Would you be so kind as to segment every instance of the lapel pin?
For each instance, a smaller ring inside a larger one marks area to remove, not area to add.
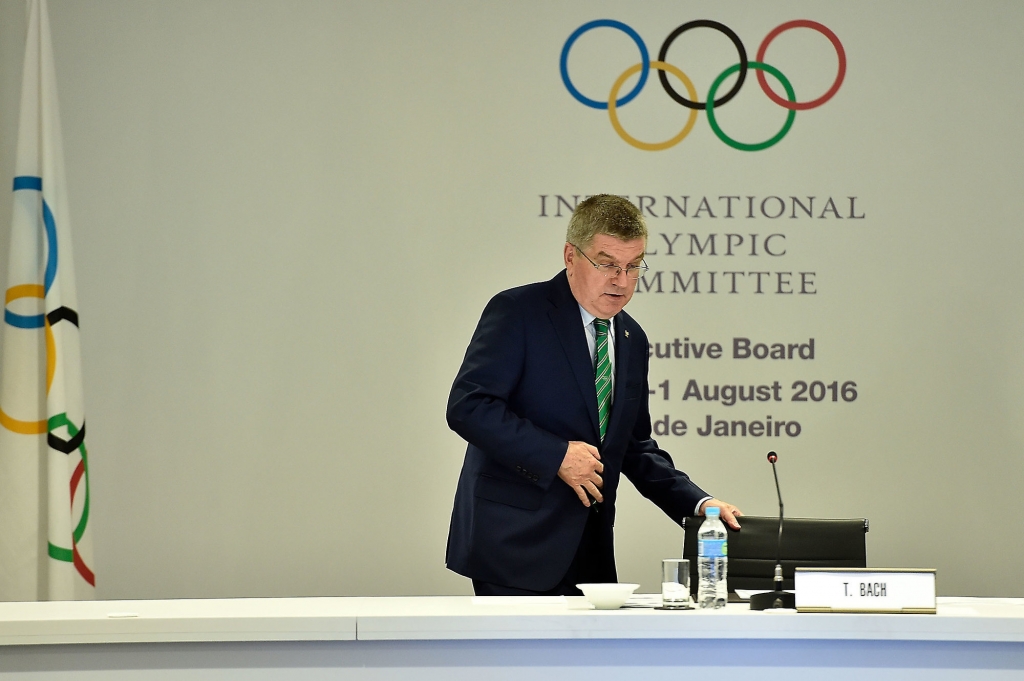
[[[628,330],[624,330],[624,335],[627,339],[629,337],[629,333]]]

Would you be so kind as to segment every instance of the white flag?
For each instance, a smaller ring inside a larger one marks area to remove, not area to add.
[[[80,365],[78,319],[59,113],[46,0],[32,0],[26,41],[15,174],[7,288],[5,298],[2,362],[0,372],[0,600],[54,600],[92,598],[95,590],[89,505],[89,463],[85,442],[85,424]]]

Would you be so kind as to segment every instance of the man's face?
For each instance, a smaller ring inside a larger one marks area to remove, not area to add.
[[[613,264],[624,268],[630,265],[641,265],[646,245],[643,239],[624,241],[605,234],[595,236],[590,246],[585,250],[586,258],[572,245],[566,242],[564,250],[564,260],[572,293],[581,306],[591,314],[601,319],[609,319],[622,310],[635,291],[636,281],[629,278],[624,271],[613,277],[607,277],[590,263],[587,258],[598,264]]]

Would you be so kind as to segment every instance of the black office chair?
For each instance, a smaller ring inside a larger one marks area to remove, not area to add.
[[[869,528],[868,519],[819,519],[786,517],[784,521],[781,549],[784,590],[794,590],[794,567],[866,567],[866,534]],[[728,589],[731,594],[737,589],[763,591],[772,591],[778,539],[778,517],[741,516],[739,520],[742,530],[736,531],[728,528]],[[697,566],[697,536],[704,517],[683,518],[683,526],[685,530],[683,557],[690,560],[691,591],[696,594],[698,585]]]

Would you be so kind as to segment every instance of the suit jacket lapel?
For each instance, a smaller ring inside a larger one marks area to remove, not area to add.
[[[599,425],[593,362],[588,355],[588,347],[578,303],[572,295],[564,271],[553,280],[554,290],[551,300],[556,306],[548,312],[564,352],[574,374],[592,424],[595,445],[599,444]]]

